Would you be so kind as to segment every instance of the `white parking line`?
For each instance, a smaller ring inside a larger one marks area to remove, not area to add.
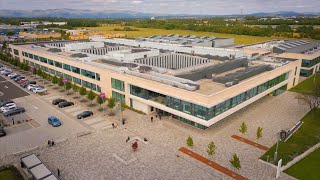
[[[5,86],[3,87],[7,88],[9,87]]]
[[[84,123],[88,124],[89,125],[93,124],[97,122],[104,121],[104,119],[100,117],[96,117],[94,118],[89,119],[85,120],[84,119]]]
[[[92,127],[96,129],[102,128],[108,126],[112,124],[113,123],[111,123],[108,121],[103,121],[103,122],[96,124],[95,124],[90,127]]]
[[[39,108],[33,105],[32,106],[36,109],[37,109]]]

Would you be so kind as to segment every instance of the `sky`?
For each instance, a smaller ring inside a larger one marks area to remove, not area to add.
[[[130,11],[160,14],[197,14],[218,15],[241,14],[241,10],[245,14],[260,12],[294,11],[299,12],[320,12],[320,0],[0,0],[0,9],[25,10],[34,10],[59,9],[63,8],[78,9],[87,9],[101,11],[108,11],[112,10],[117,11]]]

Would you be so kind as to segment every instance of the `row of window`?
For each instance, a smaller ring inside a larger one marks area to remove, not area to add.
[[[311,67],[319,63],[320,63],[320,57],[318,57],[312,60],[307,60],[303,59],[302,62],[302,67]]]
[[[22,52],[23,56],[39,61],[47,64],[70,71],[74,73],[80,74],[81,72],[81,75],[88,77],[92,79],[96,79],[96,80],[100,81],[100,75],[99,73],[95,73],[87,70],[82,69],[72,66],[55,61],[42,57],[28,53],[24,52]]]
[[[152,100],[166,105],[166,106],[171,108],[202,119],[208,120],[230,109],[247,100],[280,83],[287,79],[288,79],[288,73],[279,76],[260,85],[240,94],[221,103],[213,107],[208,108],[188,102],[172,97],[161,94],[145,89],[132,85],[130,87],[130,92],[132,95],[140,97],[148,100]]]
[[[30,66],[33,66],[37,68],[41,68],[44,71],[56,76],[63,77],[67,79],[71,82],[73,82],[81,86],[83,86],[98,92],[101,92],[101,87],[98,85],[88,82],[84,80],[78,79],[80,78],[73,77],[67,74],[65,74],[63,73],[44,66],[42,66],[36,63],[30,62],[32,61],[28,61]]]

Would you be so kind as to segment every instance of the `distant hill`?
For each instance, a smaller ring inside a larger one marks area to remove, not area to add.
[[[100,11],[86,10],[70,9],[66,8],[64,9],[59,9],[37,10],[16,10],[0,9],[0,17],[50,17],[73,18],[109,18],[113,19],[128,18],[146,18],[155,17],[166,18],[201,17],[238,17],[242,15],[200,15],[178,14],[174,15],[168,14],[157,14],[145,13],[130,11],[114,11],[110,10]],[[320,13],[300,13],[292,11],[282,11],[278,12],[268,13],[260,12],[258,13],[248,14],[245,16],[257,16],[261,17],[272,16],[284,16],[282,17],[299,16],[303,15],[306,16],[319,16]]]

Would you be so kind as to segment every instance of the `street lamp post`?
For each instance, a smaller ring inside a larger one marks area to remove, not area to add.
[[[119,111],[119,116],[120,120],[119,118],[120,124],[122,127],[123,125],[123,121],[122,123],[123,120],[122,115],[121,102],[122,101],[118,101],[117,104],[117,108]]]

